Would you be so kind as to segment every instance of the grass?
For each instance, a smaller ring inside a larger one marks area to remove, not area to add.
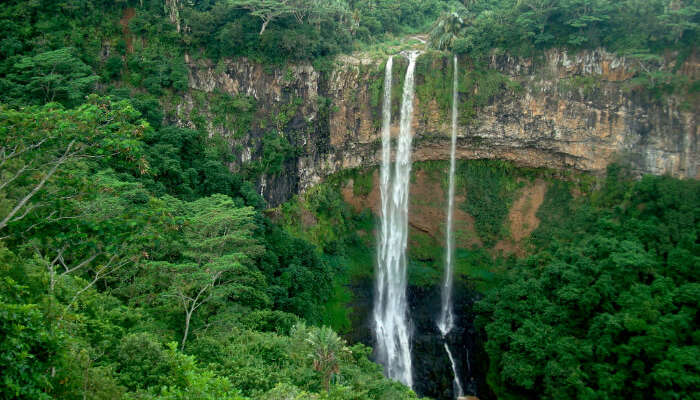
[[[498,286],[503,272],[502,270],[505,260],[501,258],[495,258],[483,248],[475,247],[471,249],[458,248],[455,252],[455,270],[456,278],[468,282],[479,292],[484,293]]]
[[[364,173],[359,173],[355,175],[353,182],[353,194],[356,196],[366,196],[370,194],[373,188],[374,183],[373,174],[373,169]]]
[[[507,229],[504,222],[513,203],[517,192],[524,184],[518,181],[518,172],[512,164],[500,161],[484,160],[458,163],[456,176],[459,191],[465,194],[466,201],[459,206],[466,212],[473,216],[475,221],[475,228],[485,246],[492,247],[498,240],[507,236]]]
[[[352,55],[356,57],[367,58],[374,60],[386,58],[390,55],[394,55],[398,54],[402,51],[415,50],[426,50],[426,45],[412,36],[403,36],[387,36],[383,41],[372,43],[359,43],[356,47],[356,51]]]
[[[424,54],[418,58],[416,68],[416,95],[422,105],[421,110],[428,112],[427,105],[434,101],[437,105],[441,118],[448,120],[451,112],[452,100],[452,90],[454,71],[451,57],[441,52],[433,52],[435,51]]]
[[[324,324],[329,326],[342,335],[350,333],[352,329],[352,324],[350,318],[351,309],[347,305],[352,302],[353,295],[349,288],[341,283],[338,279],[333,281],[332,296],[323,308],[321,317]]]

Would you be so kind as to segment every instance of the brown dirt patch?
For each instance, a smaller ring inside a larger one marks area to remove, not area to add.
[[[445,245],[445,234],[447,195],[440,182],[442,175],[432,176],[424,171],[418,170],[415,175],[415,180],[411,185],[410,192],[411,202],[409,210],[409,225],[413,228],[424,232],[436,240],[443,246]],[[482,244],[475,230],[473,217],[457,206],[465,201],[464,196],[455,196],[454,220],[455,240],[456,247],[469,248],[475,245],[481,246]]]
[[[455,246],[461,248],[470,248],[474,246],[482,247],[483,245],[474,225],[475,225],[474,218],[469,214],[461,209],[460,209],[459,205],[464,203],[466,199],[464,196],[455,196],[454,222],[455,238]]]
[[[124,9],[122,17],[119,22],[122,29],[123,36],[126,43],[126,48],[128,53],[132,53],[134,49],[133,48],[133,38],[129,28],[129,24],[130,20],[134,18],[135,14],[135,9],[132,7]]]
[[[433,179],[427,172],[418,169],[415,174],[415,180],[411,183],[409,191],[409,225],[413,228],[426,233],[433,238],[442,240],[444,235],[443,230],[445,215],[444,208],[445,200],[445,194],[438,179]]]
[[[351,205],[356,212],[360,212],[368,208],[370,208],[375,215],[379,215],[379,210],[381,198],[380,190],[378,185],[379,179],[379,173],[375,170],[372,177],[372,190],[367,196],[360,196],[354,194],[354,181],[351,179],[341,190],[341,194],[346,202]]]
[[[518,198],[514,203],[509,212],[508,219],[511,238],[499,241],[494,248],[495,251],[501,251],[506,254],[516,254],[521,256],[525,254],[524,242],[539,225],[540,221],[536,216],[536,212],[543,203],[547,188],[547,185],[545,181],[538,179],[532,184],[527,186],[522,189]]]
[[[310,212],[310,211],[303,207],[300,207],[301,211],[300,216],[301,223],[303,227],[312,227],[316,225],[317,225],[317,219],[314,214]]]
[[[411,228],[425,233],[444,246],[446,210],[446,192],[442,187],[440,181],[441,176],[435,177],[424,171],[418,169],[410,187],[409,224]],[[455,199],[454,224],[456,243],[457,247],[469,248],[474,245],[482,245],[474,228],[474,220],[472,216],[460,209],[457,205],[464,202],[464,197],[458,196]],[[373,177],[373,184],[371,192],[365,196],[358,196],[354,194],[354,181],[350,181],[340,190],[345,201],[352,206],[355,211],[361,211],[370,208],[374,214],[378,216],[381,199],[381,195],[378,184],[379,180],[379,172],[375,171]]]
[[[276,223],[280,223],[280,225],[283,221],[283,216],[280,208],[276,208],[272,209],[268,209],[262,211],[265,215],[267,217],[271,220]]]

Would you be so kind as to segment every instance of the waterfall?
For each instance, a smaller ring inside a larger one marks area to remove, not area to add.
[[[451,143],[451,152],[449,178],[446,233],[446,244],[444,277],[441,296],[441,313],[437,323],[438,328],[443,338],[454,328],[454,317],[452,299],[453,280],[454,270],[454,242],[453,221],[455,182],[455,169],[458,102],[458,62],[456,54],[454,58],[453,77]],[[455,362],[448,345],[445,341],[444,346],[450,360],[453,372],[455,393],[457,397],[461,396],[463,392],[457,371]]]
[[[397,380],[410,387],[413,383],[410,348],[410,334],[408,325],[406,255],[408,227],[408,196],[410,179],[414,88],[414,71],[419,52],[408,52],[409,65],[405,75],[400,118],[400,128],[393,177],[389,176],[391,172],[390,158],[391,152],[390,136],[391,108],[391,75],[392,59],[390,58],[386,66],[383,109],[381,185],[381,219],[377,260],[377,273],[374,312],[376,351],[378,361],[384,365],[387,376],[391,379]]]
[[[446,231],[446,246],[444,276],[442,291],[441,313],[437,323],[439,329],[444,338],[454,327],[454,319],[452,301],[454,258],[453,211],[454,207],[455,163],[457,124],[458,80],[458,63],[456,55],[454,59],[453,84],[452,123],[451,140],[451,152],[449,178],[449,184]]]
[[[459,379],[457,375],[455,361],[447,343],[445,341],[444,347],[448,355],[452,368],[454,374],[454,378],[453,382],[455,397],[459,397],[463,396],[464,392]]]
[[[389,204],[391,173],[390,169],[391,163],[391,109],[392,75],[393,57],[389,56],[385,69],[384,92],[382,114],[382,162],[380,172],[380,191],[381,195],[380,224],[378,231],[376,283],[376,289],[373,314],[376,342],[376,355],[378,360],[386,366],[387,358],[384,323],[384,310],[386,302],[386,288],[387,270],[385,264],[389,230]]]

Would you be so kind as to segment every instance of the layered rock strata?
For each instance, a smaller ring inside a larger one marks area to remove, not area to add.
[[[700,178],[698,147],[697,98],[675,95],[656,96],[637,85],[638,71],[651,68],[675,72],[696,81],[700,67],[697,55],[690,56],[677,69],[672,60],[651,67],[601,50],[573,54],[551,49],[533,60],[493,54],[489,61],[489,68],[499,72],[506,81],[482,104],[475,105],[470,118],[459,126],[456,157],[463,159],[504,159],[529,167],[542,167],[602,173],[610,162],[625,162],[638,174],[667,174],[683,178]],[[223,61],[216,65],[204,61],[190,62],[190,91],[174,108],[168,118],[183,126],[204,128],[212,135],[222,135],[228,142],[235,157],[230,167],[235,170],[264,157],[263,138],[272,131],[284,136],[295,151],[287,154],[279,171],[262,174],[257,187],[272,207],[343,169],[361,168],[380,163],[380,100],[383,60],[342,55],[332,66],[319,70],[310,65],[275,67],[264,66],[245,59]],[[448,159],[450,150],[450,130],[449,119],[439,98],[432,98],[427,84],[434,85],[435,70],[442,71],[449,81],[450,56],[433,56],[417,68],[413,157],[415,161]],[[232,96],[247,96],[254,100],[256,110],[250,129],[240,133],[213,122],[211,105],[201,104],[195,98],[197,93],[220,93]],[[459,95],[466,102],[480,90],[478,79],[471,92]],[[394,64],[396,75],[402,75],[407,65],[400,62]],[[466,80],[470,78],[469,60],[463,59]],[[197,120],[191,116],[195,110],[206,117]],[[393,128],[398,133],[398,120]]]

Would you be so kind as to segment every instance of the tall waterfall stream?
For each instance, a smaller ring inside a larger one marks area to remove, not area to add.
[[[420,53],[413,51],[406,54],[409,62],[404,81],[400,120],[400,128],[395,160],[393,175],[389,176],[391,172],[391,139],[390,134],[391,112],[391,68],[394,61],[390,58],[386,65],[383,108],[381,184],[381,219],[377,260],[376,297],[373,312],[377,360],[384,365],[387,376],[412,388],[413,384],[410,345],[410,333],[406,292],[407,286],[407,259],[406,254],[408,231],[408,203],[411,168],[412,133],[415,63]]]
[[[454,327],[454,314],[453,309],[452,296],[454,273],[454,243],[453,220],[454,204],[455,182],[455,165],[458,105],[458,60],[456,54],[454,57],[453,78],[451,144],[448,199],[446,230],[446,244],[444,276],[441,295],[441,313],[437,323],[439,330],[444,340]],[[450,360],[454,378],[454,389],[457,397],[463,395],[463,389],[460,381],[455,362],[446,340],[444,346]]]

